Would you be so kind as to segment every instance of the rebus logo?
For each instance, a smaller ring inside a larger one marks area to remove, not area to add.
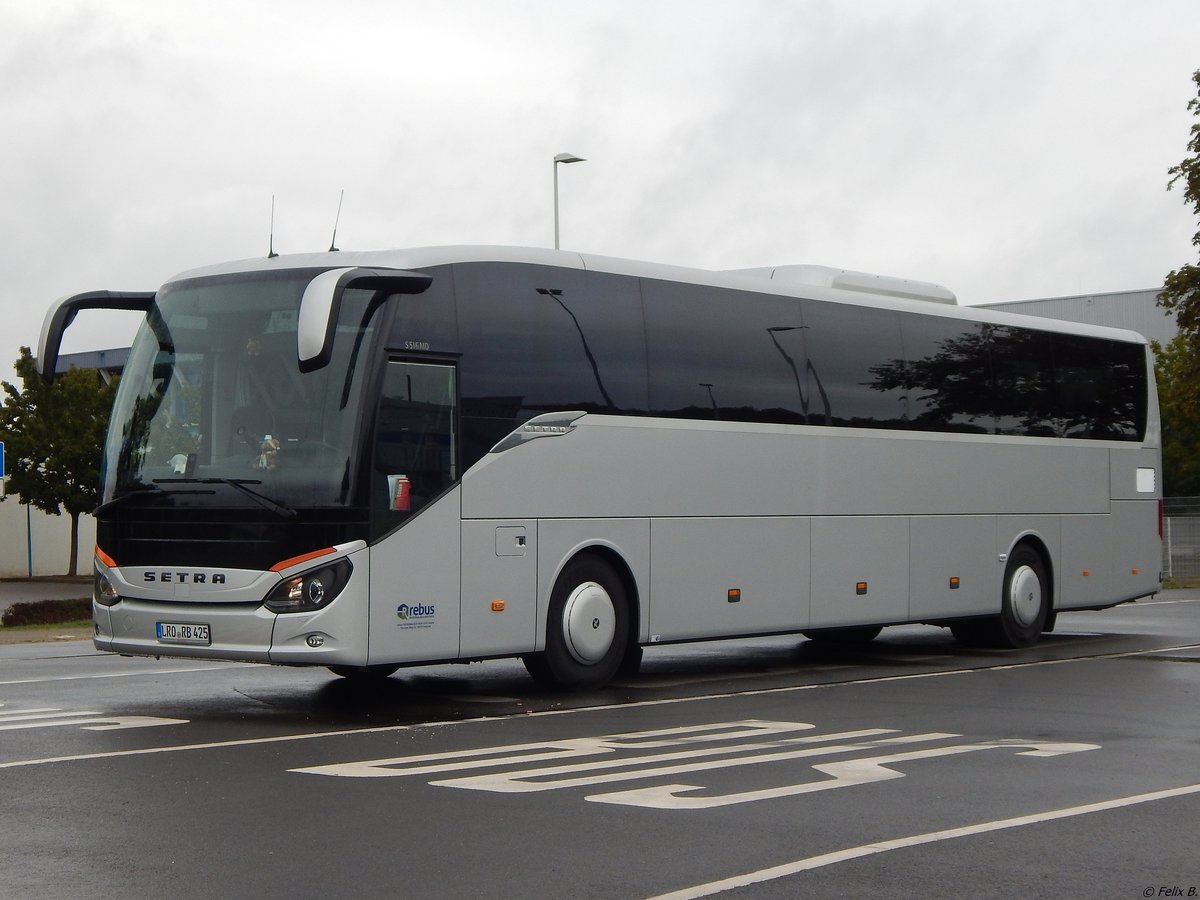
[[[397,616],[402,621],[409,621],[415,619],[426,619],[433,618],[436,613],[434,605],[419,604],[414,605],[404,604],[400,604],[397,608]]]

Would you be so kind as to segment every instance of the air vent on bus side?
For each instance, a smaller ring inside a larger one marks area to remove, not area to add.
[[[727,270],[725,274],[742,275],[768,279],[787,284],[807,285],[948,304],[957,305],[956,294],[938,284],[816,265],[786,265],[782,266]]]

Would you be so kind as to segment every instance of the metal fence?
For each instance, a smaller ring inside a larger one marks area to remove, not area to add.
[[[1163,542],[1163,572],[1165,579],[1200,578],[1200,497],[1177,497],[1164,499]]]

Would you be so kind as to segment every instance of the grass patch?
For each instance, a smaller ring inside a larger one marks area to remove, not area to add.
[[[1193,576],[1181,577],[1163,579],[1162,586],[1164,590],[1177,589],[1189,589],[1200,588],[1200,577]]]
[[[15,603],[0,615],[0,624],[4,627],[44,626],[75,627],[82,623],[81,628],[91,624],[91,610],[92,602],[90,598],[64,600],[60,599]]]
[[[0,626],[4,632],[18,632],[22,633],[57,630],[70,630],[91,629],[94,623],[90,618],[81,620],[73,620],[54,623],[16,626]]]

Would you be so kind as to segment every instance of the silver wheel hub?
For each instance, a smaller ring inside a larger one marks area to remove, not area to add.
[[[611,597],[600,584],[588,581],[578,585],[571,593],[565,602],[562,620],[567,649],[576,661],[584,665],[593,665],[603,659],[612,645],[616,629],[616,611]]]
[[[1017,568],[1013,573],[1009,583],[1010,605],[1014,619],[1022,626],[1030,626],[1035,622],[1042,605],[1042,587],[1040,579],[1032,567],[1023,565]]]

